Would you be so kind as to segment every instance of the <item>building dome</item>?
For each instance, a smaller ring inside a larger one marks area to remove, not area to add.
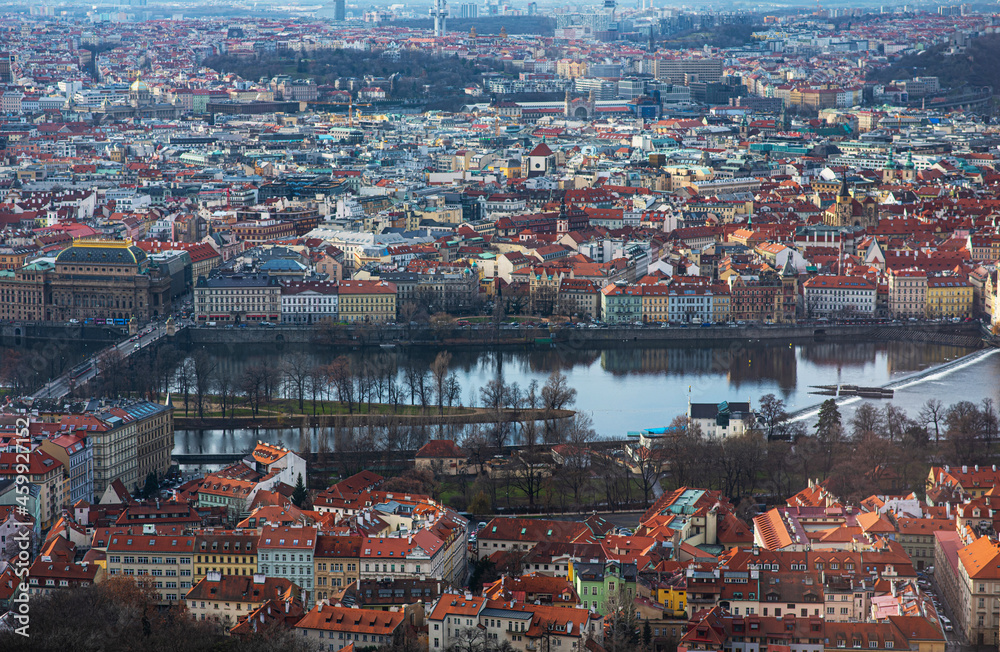
[[[130,86],[130,92],[138,92],[149,93],[150,90],[147,84],[140,79],[136,79]]]
[[[143,250],[127,241],[106,241],[91,240],[87,241],[78,241],[58,254],[55,262],[62,264],[113,264],[117,265],[128,264],[142,265],[147,259],[147,255]]]

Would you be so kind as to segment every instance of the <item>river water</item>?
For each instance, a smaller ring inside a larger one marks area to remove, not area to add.
[[[462,386],[462,401],[465,405],[478,396],[478,389],[498,375],[523,387],[536,380],[541,386],[552,371],[561,369],[578,393],[575,408],[590,413],[599,437],[621,437],[631,430],[667,425],[676,416],[685,412],[689,402],[751,401],[755,405],[760,396],[771,392],[785,401],[788,410],[811,424],[815,407],[827,397],[811,393],[816,385],[848,384],[895,387],[893,403],[914,417],[922,404],[932,396],[947,404],[963,400],[998,399],[996,379],[1000,376],[1000,355],[995,351],[917,342],[843,342],[779,343],[746,342],[720,345],[585,347],[561,346],[498,351],[453,349],[451,367]],[[438,351],[430,349],[366,349],[362,351],[318,350],[290,345],[280,348],[206,347],[218,360],[219,368],[238,375],[246,365],[256,363],[276,364],[299,351],[316,363],[325,363],[343,353],[355,364],[369,363],[401,372],[406,365],[429,366]],[[177,432],[175,453],[213,453],[245,451],[258,437],[298,449],[306,444],[298,430]],[[860,399],[841,399],[842,411],[848,418]],[[316,446],[315,433],[306,433],[310,446]]]

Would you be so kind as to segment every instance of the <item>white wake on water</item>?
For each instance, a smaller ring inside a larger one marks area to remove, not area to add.
[[[907,389],[920,384],[940,380],[956,372],[978,363],[998,353],[1000,349],[992,348],[972,353],[935,367],[911,374],[906,377],[886,384],[883,388],[898,390]],[[817,404],[792,413],[789,418],[789,422],[795,422],[817,417],[820,405]],[[863,400],[858,395],[853,397],[834,398],[838,406],[848,405]]]

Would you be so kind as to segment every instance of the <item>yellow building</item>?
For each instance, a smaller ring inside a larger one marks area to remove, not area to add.
[[[927,278],[926,301],[926,318],[966,318],[972,316],[973,298],[973,287],[967,279],[955,276],[936,276]]]
[[[510,179],[520,178],[523,176],[521,162],[517,159],[501,159],[494,163],[488,166],[488,170],[497,174],[502,174],[505,178]]]
[[[666,611],[665,615],[677,617],[685,617],[687,608],[687,599],[686,590],[673,586],[660,586],[657,590],[657,601],[665,607]]]
[[[669,322],[669,287],[665,285],[653,284],[641,286],[642,293],[641,312],[643,322],[651,322],[664,323]]]
[[[714,285],[712,288],[712,306],[713,322],[718,323],[722,323],[730,321],[731,317],[731,297],[728,286],[723,285]]]
[[[316,600],[330,599],[330,595],[338,593],[353,582],[359,581],[362,537],[318,535],[313,559],[314,563],[315,595]]]
[[[394,283],[375,281],[353,280],[341,282],[339,286],[339,315],[341,320],[350,323],[377,323],[394,321],[396,317],[396,299],[397,289]]]
[[[196,583],[210,572],[218,572],[226,576],[252,576],[257,570],[257,541],[259,537],[255,530],[214,530],[201,532],[195,536],[195,552],[193,582]]]
[[[569,59],[563,59],[557,62],[557,75],[562,78],[573,79],[585,76],[587,72],[587,63],[584,61],[576,61]]]

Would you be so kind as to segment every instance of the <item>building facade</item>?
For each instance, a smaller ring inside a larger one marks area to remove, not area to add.
[[[214,322],[230,324],[249,323],[278,323],[281,317],[281,287],[277,278],[263,274],[236,274],[231,276],[199,277],[194,290],[195,319],[200,323]]]

